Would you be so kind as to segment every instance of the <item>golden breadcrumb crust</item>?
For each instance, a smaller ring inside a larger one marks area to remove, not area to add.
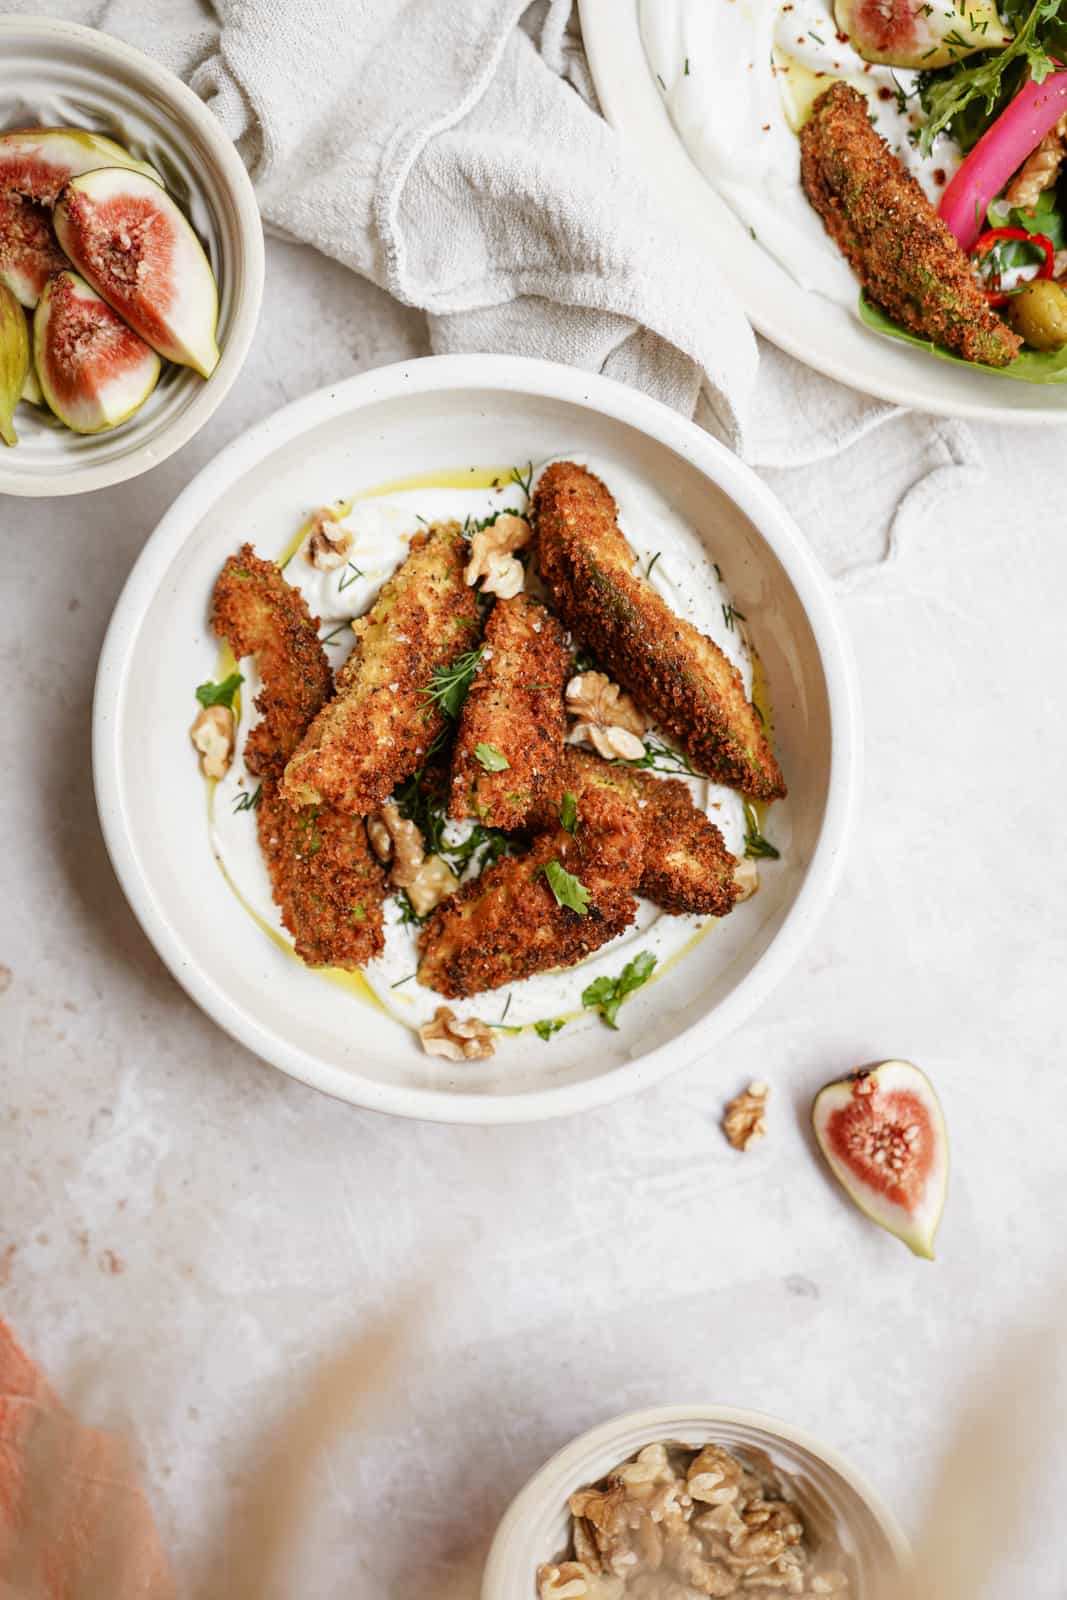
[[[413,772],[444,725],[444,714],[428,696],[437,667],[446,667],[477,643],[478,625],[477,599],[462,576],[468,549],[457,522],[437,524],[412,539],[407,558],[382,589],[372,609],[353,625],[357,641],[351,656],[337,676],[337,695],[318,714],[288,765],[281,783],[281,794],[294,806],[326,802],[352,814],[365,815],[377,810],[397,784]]]
[[[641,841],[631,808],[607,791],[590,796],[584,824],[575,837],[561,828],[536,837],[526,854],[502,858],[433,912],[420,937],[419,981],[449,998],[462,998],[554,968],[573,966],[622,932],[633,920],[638,906],[633,893],[641,874]],[[558,904],[544,873],[545,864],[556,861],[581,882],[591,898],[585,915]]]
[[[601,480],[577,463],[557,462],[544,471],[533,500],[540,570],[562,619],[615,678],[680,741],[696,764],[713,778],[767,801],[785,795],[785,782],[736,669],[715,643],[687,621],[677,617],[650,584],[632,570],[635,558],[618,526],[616,502]]]
[[[800,132],[801,181],[808,198],[869,295],[897,324],[970,360],[1000,367],[1010,364],[1022,343],[989,305],[963,251],[919,185],[871,124],[868,101],[858,90],[838,80],[815,100],[811,115]]]
[[[259,558],[248,543],[222,567],[215,585],[211,620],[215,635],[226,640],[237,659],[254,654],[263,683],[255,703],[263,719],[250,733],[245,746],[245,765],[254,775],[280,775],[303,733],[333,691],[332,674],[318,634],[318,619],[311,616],[301,593],[287,582],[275,563]]]
[[[275,901],[281,909],[283,922],[294,938],[296,953],[307,965],[357,969],[381,953],[384,946],[383,913],[386,874],[370,849],[364,820],[321,805],[294,810],[279,796],[276,780],[265,779],[257,815],[258,836],[270,874]]]
[[[564,754],[566,723],[563,694],[572,656],[558,621],[536,600],[522,592],[511,598],[497,601],[486,625],[484,654],[463,707],[452,759],[450,815],[455,820],[470,818],[510,831],[521,827],[541,795],[557,792]],[[486,770],[497,756],[508,763],[501,771]]]

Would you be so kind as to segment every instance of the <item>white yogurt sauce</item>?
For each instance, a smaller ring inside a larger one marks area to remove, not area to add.
[[[800,187],[797,110],[836,78],[844,79],[870,98],[874,125],[935,204],[961,161],[958,145],[942,134],[929,158],[922,158],[911,135],[923,124],[915,71],[869,65],[836,29],[832,0],[640,0],[640,20],[646,55],[677,132],[697,166],[743,222],[798,283],[854,310],[859,297],[856,279],[827,234]]]
[[[301,589],[312,611],[321,615],[323,636],[343,629],[326,648],[336,668],[351,649],[351,634],[343,621],[367,610],[424,521],[477,519],[506,508],[525,512],[528,499],[513,484],[501,490],[420,487],[357,500],[341,520],[355,534],[348,555],[351,566],[323,574],[305,560],[303,543],[285,567],[287,580]],[[675,610],[709,635],[738,667],[749,695],[752,691],[753,654],[741,620],[730,609],[730,593],[694,531],[643,480],[622,468],[579,455],[568,455],[603,477],[618,501],[620,525],[645,572],[652,562],[650,582]],[[581,992],[597,975],[616,975],[639,950],[655,953],[661,969],[714,919],[670,916],[641,900],[635,926],[576,968],[541,975],[462,1001],[462,1012],[517,1028],[544,1019],[571,1016],[581,1011]],[[215,786],[209,809],[212,848],[232,885],[253,915],[291,946],[272,898],[268,873],[258,846],[255,811],[237,809],[242,797],[254,793],[256,783],[244,770],[243,751],[248,732],[258,719],[253,703],[260,684],[252,657],[240,662],[243,679],[235,758],[226,777]],[[429,1019],[443,999],[416,982],[418,928],[401,922],[396,901],[386,901],[386,946],[383,955],[365,969],[364,977],[380,1001],[398,1021],[414,1027]],[[730,851],[743,856],[745,824],[743,801],[734,791],[701,778],[684,780],[720,829]],[[468,835],[471,824],[447,824],[446,842],[458,843]],[[771,827],[778,844],[782,829]]]

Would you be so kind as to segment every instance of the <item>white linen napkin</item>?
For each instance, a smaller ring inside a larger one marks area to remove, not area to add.
[[[832,572],[867,571],[895,547],[913,509],[904,492],[916,478],[934,493],[947,467],[975,464],[962,428],[901,413],[818,376],[754,338],[737,303],[679,217],[661,204],[597,109],[570,0],[265,0],[156,0],[65,0],[55,11],[125,37],[186,77],[234,139],[251,172],[266,224],[289,238],[307,242],[426,313],[435,351],[504,350],[564,361],[628,381],[703,423],[753,464],[775,475]],[[796,470],[840,456],[831,474]],[[15,0],[14,9],[35,10],[40,0]]]

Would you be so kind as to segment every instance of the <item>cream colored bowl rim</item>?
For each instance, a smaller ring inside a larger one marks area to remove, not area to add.
[[[563,1489],[591,1457],[608,1449],[613,1441],[639,1430],[655,1431],[661,1438],[684,1437],[686,1427],[728,1425],[757,1430],[808,1453],[839,1476],[862,1501],[886,1539],[902,1571],[908,1571],[911,1559],[910,1545],[896,1517],[868,1479],[843,1456],[801,1428],[764,1411],[698,1403],[647,1408],[625,1413],[594,1426],[552,1455],[520,1489],[497,1527],[484,1570],[481,1600],[507,1600],[512,1545],[527,1518],[543,1505],[546,1496],[566,1498],[571,1488]],[[534,1592],[531,1572],[530,1594]]]
[[[236,306],[219,365],[193,401],[153,440],[133,447],[114,460],[85,467],[58,478],[49,473],[7,473],[0,457],[0,492],[25,497],[65,496],[103,488],[130,479],[161,463],[190,440],[221,405],[243,365],[256,328],[262,297],[264,274],[264,248],[262,224],[252,182],[230,138],[203,102],[174,74],[137,49],[100,30],[38,14],[0,14],[0,52],[5,48],[5,36],[38,34],[44,47],[65,43],[82,47],[105,74],[108,64],[120,64],[139,73],[171,111],[177,124],[192,125],[209,149],[221,173],[234,206],[244,255],[246,287]]]

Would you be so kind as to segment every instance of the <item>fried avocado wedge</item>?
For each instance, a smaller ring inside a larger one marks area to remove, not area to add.
[[[318,619],[311,616],[301,593],[288,583],[275,563],[259,558],[248,543],[224,564],[215,585],[211,618],[215,634],[229,643],[235,657],[255,656],[263,685],[255,703],[263,718],[246,740],[245,765],[256,776],[280,776],[312,720],[328,700],[333,688],[332,673],[318,635]]]
[[[297,955],[308,965],[356,969],[380,953],[384,944],[385,873],[370,851],[364,821],[319,805],[294,810],[279,796],[278,781],[293,750],[332,691],[332,675],[313,619],[300,592],[289,585],[276,564],[259,558],[248,544],[223,566],[214,590],[212,624],[217,635],[227,640],[236,657],[254,655],[263,684],[254,704],[262,716],[245,741],[245,765],[260,778],[260,797],[256,812],[258,835],[271,880],[273,898],[292,937]]]
[[[583,827],[573,834],[563,827],[537,836],[526,854],[502,858],[435,910],[420,936],[418,980],[448,998],[462,998],[553,969],[575,965],[623,931],[633,920],[638,906],[633,893],[641,874],[641,837],[630,807],[606,790],[590,796]]]
[[[549,805],[541,804],[531,820],[537,827],[546,827],[561,816],[567,816],[577,831],[582,827],[589,797],[607,790],[629,808],[641,836],[642,870],[636,892],[672,914],[727,915],[744,892],[735,875],[739,863],[726,847],[719,829],[697,806],[682,780],[664,778],[572,748],[567,753],[561,797]]]
[[[561,626],[539,602],[523,592],[496,603],[486,625],[482,657],[463,706],[453,754],[449,814],[455,820],[470,818],[508,831],[523,827],[531,810],[541,797],[559,792],[565,749],[566,719],[563,694],[571,658]]]
[[[616,503],[604,483],[587,469],[572,462],[557,462],[545,469],[533,499],[540,571],[562,620],[636,700],[679,740],[694,762],[711,777],[758,799],[771,800],[785,795],[785,782],[737,671],[716,644],[687,621],[676,616],[647,580],[633,570],[636,559],[618,526]]]
[[[871,124],[867,99],[857,90],[838,80],[818,97],[800,134],[801,180],[806,196],[870,297],[899,327],[930,340],[966,360],[1001,368],[1012,363],[1022,342],[991,308],[966,256],[917,183]]]
[[[295,811],[280,796],[275,778],[264,779],[257,814],[258,837],[270,875],[274,900],[281,910],[283,924],[293,937],[296,954],[307,965],[359,969],[384,949],[383,908],[386,890],[385,872],[370,849],[364,820],[325,806],[312,805]]]
[[[441,675],[477,643],[479,621],[476,595],[463,579],[468,549],[458,522],[438,523],[412,538],[408,557],[383,587],[372,609],[352,625],[357,640],[351,656],[337,676],[337,695],[318,714],[287,766],[281,785],[282,796],[293,806],[326,803],[358,816],[372,813],[386,801],[396,785],[415,771],[446,724],[438,687]]]

